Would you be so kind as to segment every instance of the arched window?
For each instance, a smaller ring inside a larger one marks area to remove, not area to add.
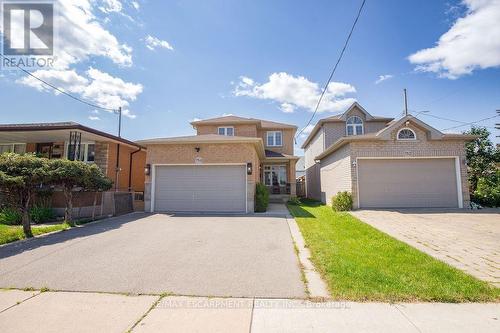
[[[397,134],[397,139],[400,140],[416,140],[416,135],[414,131],[412,129],[408,128],[403,128],[399,130]]]
[[[357,116],[352,116],[347,119],[346,124],[346,133],[348,136],[355,135],[362,135],[364,132],[363,126],[363,122],[361,118]]]

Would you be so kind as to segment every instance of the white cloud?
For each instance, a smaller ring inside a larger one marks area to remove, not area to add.
[[[123,114],[131,118],[135,117],[128,108],[130,102],[135,100],[144,88],[141,84],[130,83],[94,68],[90,67],[83,73],[79,73],[75,68],[76,64],[85,69],[85,62],[97,57],[103,57],[122,67],[128,67],[132,65],[132,48],[124,43],[120,43],[114,35],[103,27],[99,18],[93,13],[99,10],[107,13],[123,11],[121,2],[114,0],[58,0],[55,18],[56,35],[54,41],[54,55],[56,59],[53,68],[34,71],[33,74],[45,80],[67,92],[104,107],[111,108],[124,107]],[[42,83],[29,76],[17,80],[18,83],[41,90],[48,90]],[[49,90],[56,94],[59,92]]]
[[[300,138],[304,138],[308,136],[312,131],[313,130],[315,125],[314,124],[310,124],[306,126],[302,132],[300,136]]]
[[[140,8],[140,4],[136,1],[132,1],[131,4],[136,10],[139,10]]]
[[[122,114],[130,118],[137,117],[129,111],[129,102],[136,100],[137,96],[143,91],[143,85],[126,82],[119,78],[113,77],[109,74],[90,67],[86,72],[84,77],[80,75],[74,70],[39,70],[32,73],[36,76],[70,93],[79,95],[83,99],[107,108],[116,109],[121,106],[123,109]],[[27,76],[17,81],[27,86],[33,87],[41,91],[50,91],[59,94],[58,92],[48,88],[39,81],[30,76]]]
[[[97,116],[89,116],[88,119],[93,121],[97,121],[101,119]]]
[[[103,5],[99,7],[100,10],[105,13],[117,12],[121,12],[123,7],[120,1],[118,0],[102,0],[103,4]]]
[[[375,80],[375,84],[378,84],[382,82],[390,79],[394,77],[394,76],[390,74],[385,74],[387,75],[380,75],[376,81]]]
[[[154,50],[157,48],[162,48],[170,50],[173,50],[173,47],[167,41],[158,39],[157,37],[154,37],[150,35],[148,35],[145,39],[147,49]]]
[[[244,76],[240,77],[240,81],[236,85],[233,91],[234,96],[245,96],[259,99],[270,100],[280,103],[280,108],[285,112],[293,112],[295,108],[302,108],[312,112],[315,108],[320,96],[322,90],[318,84],[310,81],[302,76],[294,76],[284,72],[274,73],[269,76],[268,82],[260,84],[249,78]],[[350,84],[339,82],[331,82],[326,91],[320,106],[317,112],[336,112],[344,110],[354,102],[355,98],[346,97],[346,94],[355,93],[356,89]]]
[[[475,70],[500,66],[500,0],[463,0],[463,4],[467,6],[467,13],[464,17],[457,19],[451,28],[439,38],[436,46],[421,50],[409,56],[409,61],[417,66],[415,70],[436,73],[440,76],[455,79],[463,75],[470,74]]]

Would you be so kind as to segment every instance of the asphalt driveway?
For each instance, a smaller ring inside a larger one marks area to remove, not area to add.
[[[305,292],[298,263],[286,219],[281,217],[233,216],[176,216],[160,214],[152,215],[136,213],[79,228],[73,229],[45,237],[0,247],[0,288],[47,288],[55,290],[90,291],[158,294],[168,292],[183,295],[249,297],[305,297]]]
[[[375,210],[371,211],[367,210],[355,211],[353,215],[376,228],[424,252],[474,276],[500,287],[500,210],[481,210],[477,211],[465,210],[443,210],[431,209],[429,210],[401,210],[389,211]]]

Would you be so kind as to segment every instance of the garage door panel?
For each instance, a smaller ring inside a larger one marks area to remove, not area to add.
[[[458,201],[455,166],[455,160],[451,158],[445,159],[375,159],[359,160],[358,167],[358,183],[360,207],[365,208],[400,208],[423,207],[458,207]]]
[[[155,211],[176,211],[199,212],[246,212],[246,170],[244,166],[226,165],[208,166],[210,165],[194,165],[192,166],[157,166],[155,172]]]

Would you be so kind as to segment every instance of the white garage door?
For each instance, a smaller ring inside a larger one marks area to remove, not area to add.
[[[244,166],[226,165],[193,165],[191,166],[155,166],[154,211],[204,212],[246,212],[246,170]]]
[[[361,208],[401,208],[424,207],[458,207],[457,181],[454,158],[436,159],[358,159],[358,178],[359,200]]]

